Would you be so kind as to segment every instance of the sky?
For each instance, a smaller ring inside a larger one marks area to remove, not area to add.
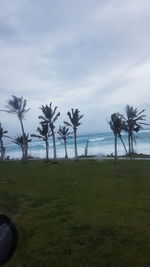
[[[115,112],[125,113],[125,108],[126,104],[132,105],[140,110],[145,108],[147,117],[147,122],[150,122],[150,11],[150,0],[142,0],[66,0],[0,0],[0,109],[5,109],[8,100],[13,95],[27,99],[27,107],[32,108],[26,115],[24,123],[26,132],[33,133],[35,132],[39,122],[38,116],[41,115],[40,106],[53,102],[53,107],[58,106],[58,110],[61,114],[56,124],[56,130],[59,125],[62,125],[64,120],[68,121],[67,112],[73,108],[78,108],[83,115],[82,124],[79,129],[80,133],[100,132],[109,131],[109,126],[107,122],[110,118],[110,115]],[[4,128],[8,130],[11,135],[20,134],[21,130],[18,119],[13,115],[0,112],[0,120]]]

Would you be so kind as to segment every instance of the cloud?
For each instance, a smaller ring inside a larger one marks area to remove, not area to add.
[[[28,131],[36,129],[38,121],[38,116],[40,112],[39,105],[52,102],[59,107],[61,114],[58,124],[62,123],[66,116],[66,112],[73,107],[78,108],[85,114],[81,131],[90,131],[91,126],[93,130],[103,130],[108,129],[106,121],[110,114],[117,111],[124,112],[124,106],[128,103],[140,108],[147,107],[147,117],[150,121],[150,116],[148,100],[150,96],[149,90],[150,80],[149,76],[150,58],[149,46],[150,40],[150,36],[149,32],[150,24],[149,12],[150,4],[149,0],[128,0],[123,2],[118,0],[93,1],[87,0],[79,1],[67,0],[51,1],[45,0],[44,3],[39,0],[24,1],[15,0],[11,1],[5,0],[1,1],[0,19],[7,18],[0,23],[0,32],[1,36],[0,43],[0,86],[1,108],[5,107],[7,99],[13,94],[25,97],[32,108],[27,117],[25,124]],[[15,133],[14,125],[9,117],[0,113],[0,120],[7,126],[11,132]]]

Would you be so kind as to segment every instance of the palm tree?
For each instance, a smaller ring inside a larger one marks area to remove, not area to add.
[[[12,142],[20,146],[22,151],[22,159],[24,162],[24,145],[26,148],[26,160],[28,157],[28,143],[31,142],[31,139],[29,139],[29,134],[25,134],[24,132],[24,135],[20,135],[16,136]]]
[[[68,126],[72,127],[73,128],[74,138],[75,154],[75,156],[76,160],[78,156],[77,149],[77,130],[79,125],[80,127],[81,123],[79,121],[82,119],[83,115],[79,115],[80,111],[77,109],[73,110],[75,109],[71,109],[71,113],[70,110],[67,114],[71,123],[65,121],[64,123]]]
[[[126,118],[124,126],[124,130],[128,133],[128,139],[129,151],[129,155],[133,154],[134,152],[134,148],[133,144],[135,141],[135,137],[134,132],[136,132],[136,133],[142,129],[143,128],[142,125],[149,125],[145,123],[144,123],[146,115],[142,114],[145,110],[145,109],[138,111],[136,107],[135,110],[132,106],[126,105],[126,107],[125,109],[127,118]]]
[[[2,127],[0,122],[0,153],[1,151],[0,156],[0,161],[3,161],[5,158],[5,148],[3,144],[3,137],[11,138],[5,134],[9,133],[7,132],[9,131],[5,131]]]
[[[122,142],[123,145],[126,152],[126,156],[127,155],[127,151],[126,147],[122,138],[121,132],[124,128],[124,124],[123,115],[122,115],[118,113],[113,113],[111,116],[111,120],[108,122],[110,126],[110,127],[113,132],[115,139],[115,143],[114,141],[115,147],[115,160],[117,160],[117,137],[119,137]]]
[[[48,123],[52,133],[53,144],[54,156],[54,161],[56,161],[57,157],[56,151],[55,134],[54,130],[55,128],[54,124],[56,120],[57,120],[60,115],[60,112],[56,113],[57,107],[57,105],[53,110],[52,107],[52,101],[49,105],[48,107],[48,105],[44,106],[42,104],[41,108],[42,112],[43,112],[44,116],[38,116],[40,117],[38,118],[43,120],[43,122]]]
[[[12,99],[9,99],[8,101],[8,105],[6,107],[9,109],[7,110],[2,110],[4,111],[8,113],[9,113],[13,114],[17,116],[20,122],[21,126],[23,142],[23,148],[22,146],[23,152],[23,161],[26,161],[27,159],[27,153],[26,140],[26,136],[24,128],[23,121],[25,114],[31,109],[26,109],[27,100],[22,97],[20,97],[20,98],[13,95],[12,94]]]
[[[41,126],[41,129],[39,126],[37,129],[37,133],[38,131],[39,135],[33,134],[31,134],[31,137],[36,137],[41,139],[45,142],[46,148],[46,161],[50,160],[49,159],[49,146],[48,139],[51,135],[51,129],[50,131],[48,123],[42,122],[40,122]]]
[[[69,132],[69,128],[68,128],[65,126],[61,127],[60,125],[59,128],[59,129],[57,133],[59,134],[61,139],[63,139],[64,143],[65,151],[65,158],[68,158],[67,151],[67,138],[73,133]]]

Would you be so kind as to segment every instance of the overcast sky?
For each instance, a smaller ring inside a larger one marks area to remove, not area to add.
[[[5,107],[8,99],[11,95],[22,96],[27,100],[27,106],[32,108],[26,116],[25,125],[26,131],[34,133],[38,125],[38,116],[41,112],[39,108],[42,104],[49,104],[52,100],[53,106],[58,106],[58,110],[61,114],[57,125],[62,124],[64,119],[67,120],[66,112],[72,108],[78,108],[84,116],[79,132],[104,131],[109,130],[106,120],[110,117],[111,113],[118,111],[124,113],[125,104],[129,104],[140,109],[146,108],[147,121],[150,121],[150,0],[144,0],[34,0],[0,0],[0,110]],[[20,126],[18,120],[12,115],[0,112],[0,120],[5,128],[12,134],[20,133]]]

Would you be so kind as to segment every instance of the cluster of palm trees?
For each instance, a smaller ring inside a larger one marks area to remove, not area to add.
[[[49,161],[49,138],[52,137],[53,145],[53,155],[54,161],[52,162],[57,162],[57,156],[55,130],[55,121],[60,117],[60,112],[57,112],[57,106],[53,108],[52,105],[52,101],[49,105],[41,106],[42,115],[39,116],[40,122],[39,121],[40,126],[37,129],[37,134],[32,134],[30,135],[25,132],[23,121],[26,113],[30,110],[30,108],[26,108],[27,102],[23,97],[17,97],[13,95],[11,99],[9,99],[5,110],[0,110],[8,113],[16,115],[18,117],[20,124],[22,133],[14,138],[13,137],[11,141],[20,146],[22,153],[22,161],[26,162],[28,158],[28,143],[31,142],[30,136],[35,138],[39,138],[45,142],[46,154],[46,161]],[[117,158],[117,139],[120,139],[124,147],[126,155],[130,155],[134,154],[134,144],[136,141],[136,133],[140,131],[143,125],[150,125],[145,122],[145,118],[144,109],[139,111],[131,106],[127,105],[125,108],[125,116],[119,112],[111,114],[111,118],[108,122],[112,131],[114,135],[115,153],[115,161]],[[80,121],[83,117],[78,109],[71,109],[71,111],[66,112],[70,121],[64,121],[64,125],[59,127],[57,132],[59,136],[64,142],[65,158],[68,158],[67,149],[67,138],[73,135],[74,137],[74,141],[75,159],[79,158],[78,157],[77,146],[77,130],[81,123]],[[3,129],[0,122],[0,161],[5,160],[5,148],[3,144],[3,137],[11,138],[7,135],[7,131]],[[124,141],[122,135],[123,130],[127,133],[128,137],[128,149],[127,149]],[[87,154],[88,144],[88,140],[87,142],[85,150],[85,155]],[[73,128],[71,133],[68,127]]]
[[[8,100],[7,109],[2,111],[12,114],[16,115],[18,117],[21,127],[22,134],[19,135],[13,138],[13,142],[20,146],[22,153],[22,161],[27,163],[28,155],[28,143],[31,142],[30,136],[32,137],[39,138],[45,142],[46,152],[46,161],[49,161],[49,137],[52,137],[53,143],[53,147],[54,161],[52,162],[57,162],[56,140],[55,133],[55,123],[59,116],[60,116],[60,112],[57,112],[57,106],[52,109],[52,101],[49,105],[41,106],[42,115],[39,116],[40,122],[39,121],[40,126],[37,129],[38,134],[32,134],[30,135],[25,133],[23,121],[26,113],[30,110],[30,108],[26,109],[27,101],[21,97],[17,97],[13,95],[11,99]],[[59,130],[57,132],[60,136],[59,138],[63,139],[64,143],[65,153],[65,158],[68,158],[67,149],[67,139],[72,133],[74,137],[75,157],[76,160],[78,156],[77,149],[77,130],[81,123],[80,121],[84,115],[80,115],[80,111],[77,109],[71,109],[67,114],[69,118],[69,122],[65,121],[63,126],[59,126]],[[3,137],[7,137],[7,131],[4,131],[0,123],[0,159],[1,161],[5,158],[4,153],[5,149],[3,145]],[[73,132],[70,132],[68,126],[73,129]]]
[[[112,130],[114,135],[114,139],[115,149],[114,148],[115,154],[115,160],[117,160],[117,138],[121,138],[120,139],[124,147],[126,155],[128,155],[130,156],[134,154],[134,143],[136,143],[136,137],[137,139],[136,133],[140,131],[143,127],[141,126],[146,125],[150,125],[144,122],[145,120],[146,115],[142,113],[145,111],[144,109],[138,112],[137,108],[133,108],[132,106],[128,105],[126,105],[125,110],[125,116],[117,112],[112,114],[111,117],[110,121],[107,122],[109,123],[111,130]],[[122,133],[124,131],[127,133],[128,137],[128,150],[123,140]]]

